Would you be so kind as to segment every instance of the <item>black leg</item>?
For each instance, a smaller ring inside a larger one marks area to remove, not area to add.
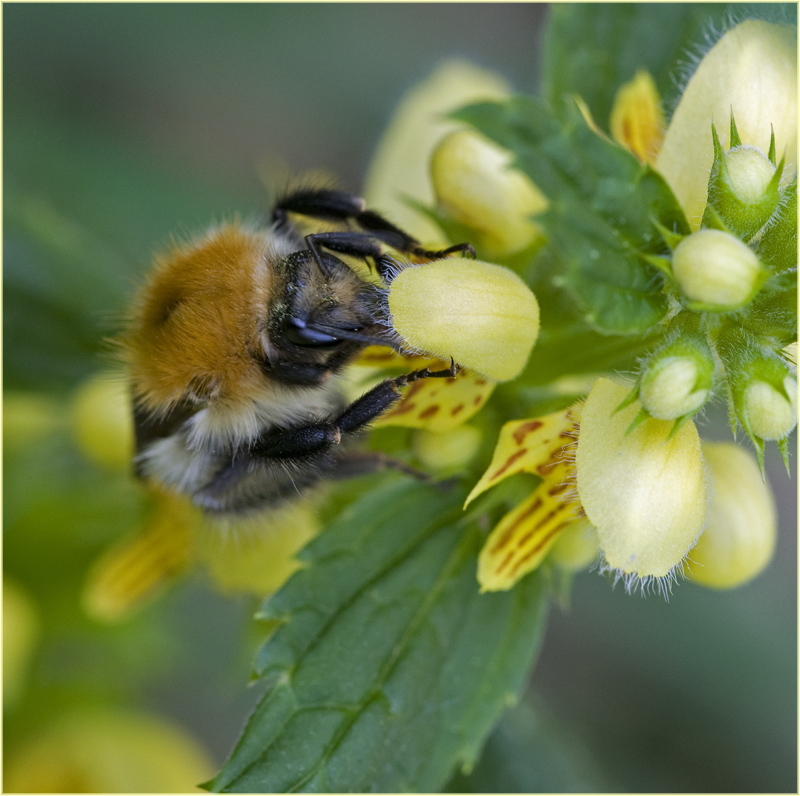
[[[375,257],[379,273],[386,269],[386,261],[377,259],[383,256],[379,246],[375,245],[369,252],[364,251],[370,238],[401,252],[427,259],[441,259],[455,253],[461,253],[475,258],[474,248],[468,243],[457,244],[442,250],[430,250],[423,248],[417,240],[374,211],[366,210],[363,199],[344,192],[327,189],[298,191],[279,200],[273,212],[273,221],[280,222],[284,220],[288,211],[320,219],[346,221],[351,220],[363,230],[364,244],[347,243],[346,235],[355,236],[359,233],[321,233],[313,237],[322,245],[341,253]],[[326,271],[318,252],[310,243],[310,248],[321,268]],[[350,248],[335,248],[336,235],[342,235],[339,246],[350,246]],[[330,236],[327,242],[319,239],[325,236]],[[377,255],[372,252],[377,249]]]
[[[341,441],[342,435],[356,432],[377,418],[399,399],[402,388],[415,381],[426,378],[453,378],[458,373],[455,364],[451,362],[451,369],[433,372],[425,369],[385,380],[350,405],[332,422],[310,424],[306,426],[271,433],[255,442],[249,450],[250,455],[260,458],[275,459],[289,459],[323,453]]]

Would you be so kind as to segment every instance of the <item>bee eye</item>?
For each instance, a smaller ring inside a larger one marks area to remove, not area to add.
[[[284,323],[282,329],[283,336],[288,342],[298,346],[318,348],[334,347],[342,341],[335,337],[315,330],[308,327],[305,322],[299,319],[290,317]]]

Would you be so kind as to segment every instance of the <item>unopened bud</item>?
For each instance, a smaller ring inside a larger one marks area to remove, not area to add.
[[[610,119],[610,131],[614,139],[633,152],[640,160],[650,163],[654,161],[663,141],[664,129],[664,117],[661,108],[659,93],[652,77],[646,70],[639,70],[631,81],[620,87],[614,99]]]
[[[120,377],[109,374],[97,374],[84,382],[75,393],[71,408],[72,431],[76,442],[86,456],[100,465],[120,469],[129,467],[134,445],[130,400],[126,386]]]
[[[710,374],[701,374],[697,364],[693,358],[685,356],[659,358],[647,370],[641,382],[639,395],[642,405],[653,417],[665,420],[676,419],[695,412],[707,401],[711,384]]]
[[[782,390],[767,381],[752,380],[744,389],[743,410],[749,422],[749,430],[755,435],[765,440],[780,440],[787,436],[797,425],[797,385],[795,377],[787,376],[782,383]]]
[[[435,431],[427,429],[419,429],[415,431],[413,442],[413,449],[415,454],[425,468],[442,473],[454,472],[467,465],[478,451],[482,440],[482,433],[478,428],[468,425],[462,425],[449,431]]]
[[[722,226],[744,241],[750,241],[774,213],[780,202],[780,183],[783,165],[778,166],[757,147],[739,144],[724,152],[715,128],[711,127],[714,150],[714,160],[708,186],[708,201],[702,225],[713,227]],[[738,132],[735,122],[731,117],[731,135],[735,142],[739,140]]]
[[[560,568],[573,572],[587,568],[597,560],[599,548],[597,531],[585,518],[571,523],[562,531],[548,555],[548,560]]]
[[[762,198],[774,176],[776,169],[763,152],[756,147],[744,145],[730,150],[726,153],[725,158],[730,184],[736,196],[744,203],[752,204],[757,202]]]
[[[768,346],[764,346],[757,337],[745,329],[731,326],[723,328],[717,340],[717,349],[726,371],[730,392],[732,409],[736,412],[731,419],[732,425],[737,418],[756,446],[757,453],[763,454],[763,440],[783,440],[795,427],[797,419],[797,390],[796,377],[785,358],[776,353]]]
[[[746,244],[731,234],[717,230],[703,229],[683,239],[673,251],[672,268],[674,277],[683,293],[696,308],[713,311],[727,311],[741,307],[753,297],[762,283],[764,274],[757,256]]]
[[[527,361],[539,332],[539,307],[534,295],[519,276],[503,266],[465,258],[453,257],[402,269],[389,285],[388,304],[392,326],[408,349],[437,356],[447,361],[452,358],[459,364],[496,381],[507,381],[519,375]]]
[[[546,209],[547,200],[526,175],[512,167],[512,154],[478,134],[468,130],[462,130],[447,136],[434,151],[431,162],[431,175],[437,200],[452,218],[477,231],[480,237],[479,244],[491,257],[503,257],[521,250],[532,244],[539,233],[539,228],[530,218]]]
[[[692,581],[714,588],[732,588],[749,581],[762,571],[772,558],[776,541],[776,517],[774,503],[769,486],[762,480],[757,463],[744,449],[732,443],[703,443],[703,452],[710,478],[711,496],[706,527],[697,544],[689,554],[686,574]]]

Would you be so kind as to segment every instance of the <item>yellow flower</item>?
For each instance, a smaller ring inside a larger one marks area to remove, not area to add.
[[[512,167],[513,155],[472,130],[459,130],[444,138],[434,151],[431,161],[431,177],[438,204],[452,218],[476,231],[475,245],[489,257],[505,257],[528,247],[542,234],[540,228],[530,219],[546,210],[547,199],[524,173]]]
[[[703,585],[721,589],[734,587],[750,581],[765,568],[773,556],[777,535],[775,506],[769,486],[761,479],[759,468],[753,457],[740,447],[732,443],[703,443],[703,451],[710,477],[711,498],[706,529],[688,556],[687,577]]]
[[[635,405],[616,411],[628,392],[627,387],[602,378],[597,381],[583,404],[545,417],[509,423],[504,426],[491,464],[466,501],[517,472],[533,472],[543,479],[530,497],[500,521],[487,539],[479,559],[478,578],[484,590],[507,589],[542,563],[547,553],[569,527],[572,534],[584,533],[584,553],[574,558],[588,564],[592,558],[592,538],[585,524],[587,519],[596,532],[605,567],[612,569],[630,585],[657,582],[660,587],[666,587],[701,534],[706,519],[706,483],[699,438],[691,421],[672,434],[672,422],[649,419],[630,429],[640,407]]]
[[[597,530],[601,548],[608,565],[619,572],[644,579],[668,577],[695,544],[704,526],[706,513],[706,484],[699,438],[694,423],[688,422],[673,434],[673,422],[651,419],[628,431],[639,410],[635,404],[620,411],[615,411],[628,393],[628,388],[606,379],[598,379],[581,410],[581,429],[577,449],[576,466],[578,494],[587,516]]]
[[[143,503],[147,508],[145,521],[102,553],[90,568],[84,586],[82,601],[86,612],[98,621],[121,621],[149,603],[193,566],[203,566],[220,590],[252,593],[262,596],[278,588],[298,566],[294,556],[319,529],[319,521],[307,503],[259,515],[257,519],[227,520],[224,526],[206,517],[186,497],[148,487],[143,489]],[[120,379],[106,373],[90,378],[76,390],[70,413],[71,429],[77,445],[86,456],[101,467],[115,469],[130,467],[133,452],[132,419],[129,399]]]
[[[403,341],[405,348],[454,359],[457,363],[497,381],[507,381],[519,375],[527,361],[539,331],[539,309],[535,297],[523,280],[507,268],[475,260],[456,257],[402,269],[389,285],[388,302],[391,326]]]
[[[699,229],[707,199],[708,177],[713,161],[713,146],[710,133],[712,124],[725,126],[733,113],[742,143],[756,146],[764,152],[769,150],[770,130],[774,129],[779,158],[785,147],[786,163],[797,165],[797,57],[796,28],[749,19],[728,31],[703,58],[687,85],[667,129],[662,147],[655,162],[656,169],[664,176],[684,210],[692,229]]]
[[[114,710],[83,710],[62,717],[32,736],[5,757],[4,791],[8,792],[31,793],[174,793],[199,792],[198,784],[208,779],[213,773],[213,763],[197,741],[181,728],[162,718],[148,714]]]
[[[653,163],[663,141],[664,131],[664,119],[657,88],[650,74],[644,70],[639,70],[631,81],[621,86],[615,97],[610,118],[610,131],[614,139],[631,151],[643,162]]]
[[[509,88],[504,79],[494,73],[462,61],[449,61],[444,63],[425,81],[410,91],[397,108],[371,162],[362,194],[368,205],[385,213],[399,226],[410,230],[429,247],[446,246],[448,242],[439,227],[407,204],[409,199],[426,206],[434,205],[434,194],[429,175],[429,164],[432,152],[440,140],[459,126],[446,118],[448,114],[472,102],[503,98],[509,94]]]

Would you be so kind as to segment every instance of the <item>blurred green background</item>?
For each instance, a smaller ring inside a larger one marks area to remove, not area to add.
[[[499,72],[521,92],[536,92],[547,6],[530,4],[4,4],[4,387],[7,395],[23,397],[4,413],[4,573],[22,592],[36,619],[11,622],[11,628],[38,627],[16,687],[4,699],[6,767],[60,717],[93,708],[129,710],[165,717],[188,733],[205,751],[205,764],[186,763],[192,783],[219,768],[257,695],[246,688],[251,657],[264,631],[251,621],[256,598],[220,596],[198,572],[131,619],[110,626],[89,619],[78,602],[88,566],[104,548],[139,521],[144,508],[126,472],[105,470],[85,457],[72,440],[69,415],[74,388],[104,364],[102,339],[116,330],[120,313],[154,249],[217,218],[266,212],[270,198],[258,174],[286,165],[290,170],[324,169],[337,175],[345,188],[358,191],[380,135],[400,97],[445,58],[462,57]],[[577,577],[568,610],[555,607],[526,701],[502,722],[472,775],[455,777],[453,791],[797,791],[797,691],[796,490],[773,449],[768,452],[768,475],[779,503],[780,537],[776,559],[764,575],[736,592],[715,593],[684,582],[670,598],[629,596],[593,572]],[[711,413],[702,431],[706,438],[729,439],[724,419]]]

